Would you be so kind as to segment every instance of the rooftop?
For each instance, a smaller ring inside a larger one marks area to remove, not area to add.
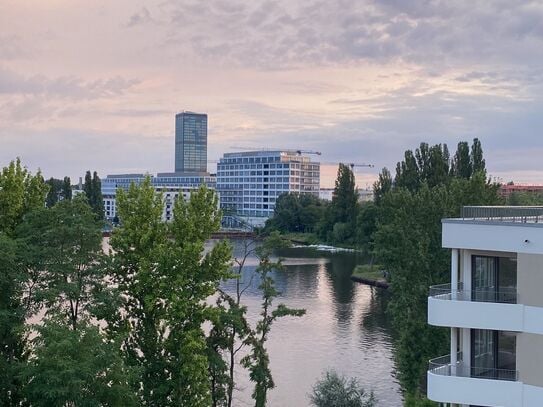
[[[459,218],[453,218],[443,219],[443,222],[452,222],[487,223],[510,224],[527,224],[536,226],[543,226],[543,206],[464,206],[462,210]]]

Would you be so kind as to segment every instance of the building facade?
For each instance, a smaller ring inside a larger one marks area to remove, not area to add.
[[[295,151],[248,151],[248,152],[225,153],[217,165],[217,187],[220,197],[220,206],[227,214],[231,213],[246,218],[249,223],[255,225],[262,225],[266,219],[273,215],[276,200],[279,195],[290,192],[312,194],[319,197],[320,175],[320,163],[311,161],[310,157],[302,155]]]
[[[151,175],[151,183],[154,187],[157,193],[162,193],[164,204],[162,219],[170,222],[173,218],[173,206],[176,200],[182,195],[183,199],[189,199],[192,192],[203,184],[212,189],[216,189],[216,180],[215,176],[207,174],[201,175],[188,173],[184,174],[180,173],[160,173],[155,176]],[[142,174],[122,174],[118,175],[109,175],[101,181],[101,188],[104,204],[104,210],[106,219],[112,221],[117,217],[116,196],[116,192],[119,187],[126,191],[132,183],[139,185],[144,181],[146,175]]]
[[[538,195],[543,196],[543,185],[529,184],[501,184],[498,192],[503,198],[507,198],[515,193],[520,193],[534,195]]]
[[[175,172],[184,173],[196,172],[197,173],[205,173],[207,170],[207,127],[208,121],[207,114],[203,114],[184,111],[175,115]]]
[[[451,284],[431,287],[428,302],[428,324],[450,328],[450,354],[431,361],[427,375],[429,399],[454,406],[489,406],[520,407],[543,406],[543,207],[465,207],[461,218],[442,220],[442,246],[451,250]]]

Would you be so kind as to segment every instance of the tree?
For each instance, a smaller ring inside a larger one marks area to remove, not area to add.
[[[469,179],[473,172],[473,168],[471,159],[470,155],[469,144],[466,142],[459,142],[456,153],[451,164],[451,170],[452,176],[459,178]]]
[[[91,177],[91,172],[87,170],[85,177],[85,181],[83,186],[83,190],[87,197],[90,206],[98,219],[103,219],[104,215],[104,208],[103,199],[101,191],[101,182],[96,170]]]
[[[440,329],[427,325],[427,306],[428,286],[448,282],[450,270],[450,255],[441,246],[441,218],[459,216],[462,205],[492,205],[498,203],[497,186],[492,184],[486,179],[484,171],[471,172],[472,165],[469,161],[469,148],[467,143],[459,143],[459,149],[455,154],[451,178],[446,178],[444,174],[447,167],[445,146],[420,148],[427,153],[420,153],[422,167],[426,170],[421,172],[420,187],[414,190],[396,184],[382,196],[378,204],[377,229],[374,234],[374,253],[389,273],[392,295],[389,308],[397,333],[396,346],[396,357],[400,382],[408,396],[418,395],[425,376],[427,360],[447,351],[448,333]],[[432,157],[433,150],[436,158],[427,160],[423,157]],[[435,163],[443,162],[438,167],[431,163],[433,159]],[[436,179],[437,184],[431,183],[430,179]]]
[[[84,195],[80,195],[73,200],[63,200],[51,208],[42,208],[29,214],[17,230],[23,252],[27,253],[26,268],[32,277],[32,281],[37,283],[34,288],[34,296],[38,298],[47,310],[46,315],[64,315],[74,331],[80,317],[89,317],[94,302],[93,293],[105,284],[104,277],[99,265],[102,254],[101,243],[102,239],[100,223],[96,219]],[[28,297],[33,297],[29,292]]]
[[[166,406],[174,405],[207,406],[211,405],[211,393],[208,372],[209,363],[205,335],[202,325],[213,317],[213,309],[205,300],[216,291],[220,280],[229,276],[230,247],[226,242],[217,243],[209,252],[204,250],[205,241],[220,227],[221,212],[217,209],[217,197],[215,193],[203,186],[191,195],[190,201],[177,200],[173,208],[174,220],[168,225],[161,220],[163,206],[161,194],[156,194],[148,176],[140,186],[132,184],[127,192],[117,191],[118,212],[123,224],[114,231],[111,239],[112,253],[109,268],[115,287],[112,300],[104,305],[104,317],[108,320],[110,335],[124,335],[124,357],[128,365],[138,368],[140,373],[136,390],[142,404]]]
[[[45,198],[48,188],[44,181],[39,170],[35,175],[30,174],[26,168],[22,167],[20,160],[18,158],[7,166],[3,168],[0,174],[0,230],[8,235],[12,233],[17,225],[21,222],[24,215],[34,209],[41,207],[45,204]]]
[[[486,177],[486,165],[485,161],[483,157],[483,152],[482,148],[481,143],[476,137],[473,141],[471,149],[471,155],[470,157],[471,161],[471,165],[473,173],[479,172],[483,172]]]
[[[374,183],[373,187],[374,197],[374,202],[379,205],[384,195],[392,189],[393,183],[392,177],[390,171],[386,168],[383,168],[378,177],[378,180]]]
[[[72,190],[70,177],[65,176],[63,180],[62,187],[62,195],[65,200],[71,200],[72,198]]]
[[[340,164],[338,170],[336,181],[331,204],[327,207],[323,221],[319,227],[321,237],[327,240],[337,243],[351,243],[355,233],[355,222],[357,214],[358,202],[358,194],[355,188],[355,182],[354,175],[350,168],[344,164]]]
[[[22,370],[22,376],[26,383],[24,393],[28,402],[33,406],[39,407],[56,406],[108,406],[115,407],[138,405],[130,386],[132,372],[125,367],[121,359],[115,342],[105,341],[98,327],[91,325],[86,321],[75,330],[61,321],[48,319],[42,326],[36,327],[39,335],[33,340],[34,352],[29,362]]]
[[[312,394],[310,396],[311,404],[317,407],[373,407],[377,404],[373,393],[367,393],[359,384],[357,380],[353,378],[349,380],[343,376],[338,375],[335,371],[327,371],[324,376],[314,385]]]
[[[262,290],[262,303],[261,318],[257,323],[256,327],[247,340],[251,347],[250,353],[243,358],[241,364],[249,370],[249,376],[251,380],[255,385],[252,396],[255,401],[255,407],[265,407],[267,400],[267,391],[275,387],[269,363],[269,355],[265,346],[273,323],[278,319],[287,316],[303,316],[306,310],[300,309],[293,309],[288,307],[284,304],[280,304],[273,309],[273,301],[279,294],[275,287],[274,279],[270,275],[273,271],[282,269],[281,261],[274,262],[269,259],[273,249],[283,244],[278,234],[272,234],[263,245],[258,248],[258,253],[260,260],[257,272],[260,278],[260,282],[259,289]]]
[[[266,222],[266,230],[277,230],[283,232],[301,232],[310,233],[315,231],[317,225],[322,218],[325,208],[324,202],[317,197],[310,194],[284,193],[279,196],[276,201],[273,217]]]
[[[25,363],[27,354],[25,350],[26,340],[25,324],[26,310],[23,298],[24,287],[27,277],[20,267],[20,259],[15,231],[26,215],[33,210],[44,206],[47,187],[39,171],[34,175],[30,174],[21,164],[18,158],[0,171],[0,325],[0,404],[4,406],[18,406],[21,402],[21,383],[17,373],[21,365]]]

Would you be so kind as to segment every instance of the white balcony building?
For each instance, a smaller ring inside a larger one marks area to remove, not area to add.
[[[454,406],[477,406],[526,407],[543,406],[543,207],[465,207],[461,218],[442,220],[442,247],[451,249],[451,284],[431,287],[428,302],[428,323],[435,326],[449,327],[451,332],[450,354],[430,361],[428,373],[428,399]]]

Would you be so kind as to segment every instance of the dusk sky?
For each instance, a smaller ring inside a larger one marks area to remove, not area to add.
[[[242,1],[235,0],[157,1],[0,0],[0,167],[19,155],[32,172],[41,167],[45,177],[82,176],[87,169],[97,170],[99,174],[172,171],[174,163],[174,114],[185,109],[209,114],[209,160],[213,160],[236,147],[312,149],[324,152],[320,160],[375,163],[375,169],[358,172],[358,185],[367,186],[383,166],[393,169],[405,150],[416,148],[420,142],[447,143],[452,151],[459,140],[482,139],[489,173],[506,181],[543,183],[543,1],[382,1],[334,0]],[[329,167],[324,171],[322,186],[332,186],[335,169]]]

